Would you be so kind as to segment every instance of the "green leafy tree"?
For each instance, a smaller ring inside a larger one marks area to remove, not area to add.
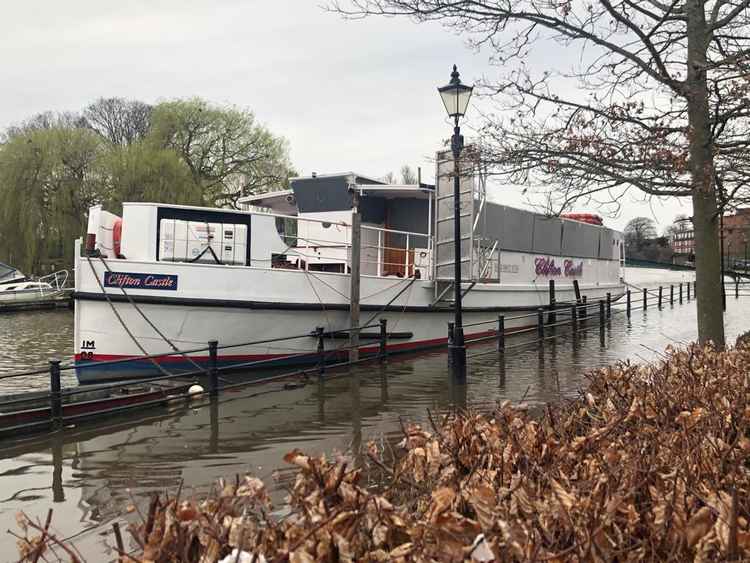
[[[254,115],[250,112],[231,107],[219,107],[200,99],[168,101],[157,105],[152,112],[152,127],[148,139],[157,146],[174,150],[187,165],[194,183],[201,191],[204,203],[209,205],[237,207],[237,201],[241,196],[284,188],[287,184],[291,171],[287,142],[256,122]]]
[[[101,179],[96,170],[96,163],[102,148],[101,139],[92,131],[82,128],[51,127],[30,130],[25,133],[17,132],[0,149],[0,252],[11,262],[28,272],[39,271],[42,264],[50,260],[68,264],[72,257],[72,240],[83,232],[88,208],[102,200]]]
[[[187,166],[174,151],[155,147],[145,141],[123,146],[112,146],[100,158],[98,164],[100,173],[108,195],[113,212],[120,212],[122,201],[145,201],[195,205],[201,203],[201,192],[192,180],[191,174]]]

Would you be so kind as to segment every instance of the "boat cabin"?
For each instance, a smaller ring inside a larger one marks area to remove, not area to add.
[[[438,174],[438,185],[390,185],[361,174],[348,172],[291,179],[291,189],[241,198],[241,210],[220,209],[152,203],[124,203],[122,219],[97,207],[90,209],[87,251],[97,251],[104,257],[143,261],[160,261],[345,273],[349,271],[354,194],[358,196],[361,219],[361,275],[407,277],[443,280],[452,279],[454,262],[452,182],[447,174]],[[462,223],[461,259],[465,280],[488,282],[512,281],[515,271],[508,257],[514,254],[622,261],[622,235],[588,219],[550,217],[489,202],[470,177],[461,179]]]

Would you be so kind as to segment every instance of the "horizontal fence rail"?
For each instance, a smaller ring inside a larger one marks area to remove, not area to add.
[[[0,380],[22,377],[48,376],[49,382],[48,391],[0,399],[0,432],[6,433],[16,429],[58,429],[69,423],[93,416],[125,412],[131,409],[164,404],[169,401],[190,397],[189,388],[201,378],[207,381],[207,395],[213,400],[222,391],[286,380],[311,374],[324,375],[327,369],[356,365],[363,362],[384,361],[388,354],[389,333],[387,319],[381,319],[377,322],[355,327],[333,330],[317,327],[311,331],[288,336],[228,344],[212,341],[205,346],[112,360],[65,364],[56,359],[50,360],[48,367],[0,375]],[[493,350],[473,353],[468,357],[478,357],[493,353],[503,354],[510,350],[535,344],[543,345],[548,341],[597,328],[603,333],[608,322],[616,315],[630,316],[634,310],[662,309],[667,303],[672,306],[695,298],[695,281],[644,289],[627,283],[627,290],[613,301],[611,293],[603,299],[589,301],[585,295],[570,301],[555,301],[554,285],[550,284],[550,302],[529,313],[496,317],[463,325],[467,327],[488,327],[481,336],[466,339],[466,344],[478,344],[493,341],[497,343]],[[160,366],[157,360],[170,356],[184,355],[208,352],[205,368],[195,363],[196,369],[143,377],[100,385],[62,388],[61,376],[65,371],[115,365],[135,361],[151,361]],[[274,358],[234,362],[223,360],[219,366],[219,351],[248,346],[271,344],[301,339],[315,339],[309,351],[298,350]],[[238,382],[228,382],[221,377],[224,373],[265,366],[273,362],[293,358],[306,358],[308,366]],[[90,413],[65,413],[66,408],[87,404],[86,393],[102,394],[115,390],[123,391],[122,397],[138,399],[131,404],[122,404]],[[377,328],[377,333],[369,333],[364,344],[326,347],[326,343],[356,331]],[[734,290],[735,298],[750,294],[750,288],[744,293],[739,289],[750,286],[750,281],[724,284]],[[40,419],[13,425],[12,417],[21,413],[36,413]],[[507,336],[535,333],[537,338],[508,344]],[[355,348],[362,352],[358,360],[339,359]],[[532,326],[511,327],[509,321],[533,319]],[[553,328],[570,326],[572,331],[556,333]],[[449,323],[448,341],[451,342],[453,323]],[[1,418],[6,418],[12,425],[2,426]],[[182,380],[182,384],[175,384],[174,380]]]

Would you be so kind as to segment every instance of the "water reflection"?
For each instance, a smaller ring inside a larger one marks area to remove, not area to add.
[[[304,386],[285,390],[282,382],[224,394],[218,399],[175,404],[166,410],[112,418],[79,428],[68,428],[54,435],[4,444],[0,454],[0,528],[15,529],[15,511],[25,510],[33,517],[43,517],[49,507],[54,506],[57,531],[63,537],[112,521],[134,501],[183,482],[187,491],[206,491],[215,478],[251,471],[266,480],[276,502],[280,502],[292,471],[280,462],[284,454],[295,447],[313,453],[363,449],[368,440],[394,437],[400,432],[401,420],[426,421],[428,411],[440,413],[455,407],[486,407],[506,399],[536,404],[575,394],[584,382],[581,372],[620,359],[650,359],[667,345],[695,339],[695,311],[693,302],[680,307],[634,311],[631,320],[616,311],[601,333],[595,317],[581,322],[578,333],[559,326],[559,339],[545,341],[544,346],[517,346],[519,342],[536,340],[536,334],[508,338],[506,353],[499,353],[494,342],[469,348],[469,373],[465,381],[454,381],[446,367],[446,357],[442,352],[407,358],[392,357],[386,364],[370,364],[348,372],[328,373],[324,379],[312,378]],[[727,313],[728,338],[747,328],[745,318],[750,309],[750,301],[739,300]],[[78,535],[76,545],[93,561],[106,550],[97,529]],[[0,553],[10,553],[15,543],[10,536],[0,536]]]

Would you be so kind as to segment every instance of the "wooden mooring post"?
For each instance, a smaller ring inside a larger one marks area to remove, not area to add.
[[[544,335],[544,309],[540,307],[537,311],[537,333],[539,338],[543,343]]]
[[[319,372],[321,375],[325,373],[325,351],[324,336],[325,328],[321,326],[317,327],[315,332],[318,341],[317,346],[318,364]]]
[[[209,396],[213,397],[218,395],[218,340],[212,340],[208,342],[209,354],[209,370],[208,377]]]
[[[679,304],[683,304],[683,284],[681,283],[679,283],[679,289],[678,293],[679,299]]]
[[[549,283],[549,305],[548,324],[556,324],[556,315],[555,311],[556,305],[555,280],[550,278]]]
[[[674,304],[674,287],[671,283],[670,285],[670,306],[673,306]]]
[[[49,359],[50,383],[50,408],[52,421],[52,425],[55,430],[62,428],[62,402],[60,372],[60,365],[61,361],[58,359]]]
[[[735,277],[735,297],[736,299],[739,298],[739,277]]]
[[[387,356],[387,319],[381,318],[379,321],[380,326],[379,328],[380,332],[379,345],[379,360],[382,362],[386,360]]]
[[[611,319],[611,301],[612,301],[610,292],[606,292],[606,317],[607,319]]]
[[[573,285],[576,302],[579,303],[581,302],[581,295],[579,283],[577,279],[573,279]]]
[[[626,315],[629,319],[631,316],[631,290],[627,288],[626,293]]]
[[[647,310],[648,301],[647,300],[647,289],[645,288],[643,288],[643,309],[644,311]]]
[[[599,316],[600,330],[603,331],[605,327],[605,301],[603,300],[599,300]]]
[[[503,314],[498,317],[497,331],[498,345],[498,352],[503,353],[505,352],[505,320]]]
[[[578,322],[577,315],[578,317],[578,308],[576,304],[572,304],[570,307],[571,324],[574,332],[577,330]]]
[[[658,309],[661,310],[662,308],[663,291],[663,287],[661,286],[659,286],[658,291]]]
[[[352,198],[352,215],[350,261],[350,338],[349,361],[354,362],[359,361],[360,330],[359,326],[360,320],[361,244],[361,216],[359,208],[359,194],[355,187],[349,187]],[[410,249],[406,248],[406,256],[408,257]],[[351,183],[354,184],[355,178],[350,178]],[[409,276],[408,267],[405,276]]]
[[[687,301],[688,303],[691,299],[691,285],[688,281],[688,283],[686,283],[686,295]]]

